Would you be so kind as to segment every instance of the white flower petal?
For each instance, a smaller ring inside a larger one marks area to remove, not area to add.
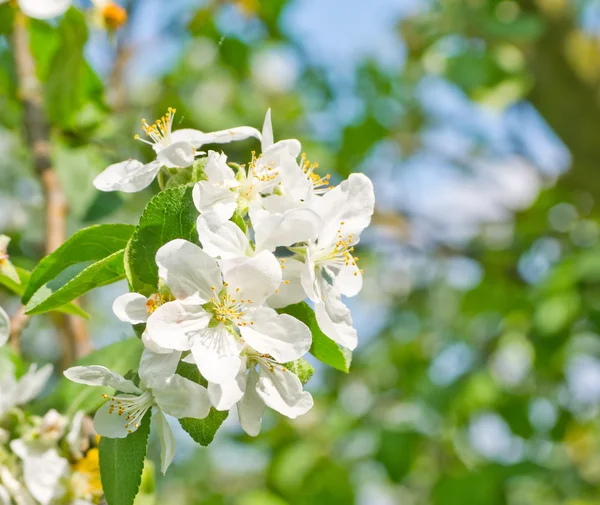
[[[255,138],[259,140],[261,139],[261,135],[259,131],[252,127],[243,126],[225,130],[217,131],[198,135],[194,138],[194,142],[199,143],[199,145],[211,144],[215,143],[220,144],[244,140],[250,138]]]
[[[196,150],[190,143],[181,141],[173,143],[162,149],[157,154],[157,160],[163,165],[170,168],[186,168],[191,166],[194,162],[196,154]]]
[[[240,327],[242,338],[256,351],[273,356],[275,360],[282,363],[297,360],[310,350],[312,340],[312,336],[308,327],[297,319],[287,314],[279,315],[272,309],[264,307],[257,309],[250,314],[253,324]]]
[[[9,494],[7,489],[2,485],[0,483],[0,505],[11,505],[11,498]],[[0,474],[0,478],[2,477]]]
[[[250,249],[250,245],[247,237],[237,225],[230,221],[226,221],[220,226],[213,229],[204,217],[200,216],[197,221],[197,229],[200,241],[204,251],[214,258],[219,257],[223,259],[231,259],[245,256]]]
[[[228,188],[235,187],[239,185],[233,170],[227,163],[227,157],[224,153],[220,153],[210,150],[208,151],[207,160],[204,169],[204,173],[206,174],[208,181],[212,185],[217,185]]]
[[[261,148],[263,153],[267,148],[273,145],[274,141],[273,129],[272,125],[271,116],[271,109],[269,108],[266,113],[262,129]]]
[[[42,452],[29,452],[23,462],[23,479],[28,490],[35,499],[42,505],[48,505],[56,498],[62,495],[65,491],[59,482],[66,474],[68,470],[68,463],[66,459],[60,457],[56,449],[52,448]]]
[[[178,239],[170,242],[161,247],[156,254],[156,262],[159,268],[159,275],[165,282],[175,297],[179,300],[184,300],[195,295],[199,296],[201,302],[206,302],[214,295],[210,287],[214,287],[218,293],[222,286],[221,272],[217,262],[198,246],[185,240]]]
[[[301,284],[308,298],[314,302],[320,301],[320,298],[317,292],[317,279],[315,270],[316,266],[311,256],[309,248],[306,251],[306,256],[301,273]]]
[[[361,232],[369,225],[374,209],[374,194],[373,185],[369,178],[363,174],[351,174],[349,178],[317,200],[313,208],[321,217],[325,224],[319,235],[319,245],[324,246],[337,242],[340,231],[344,237],[353,236],[352,243],[356,243]]]
[[[9,339],[10,331],[10,319],[5,311],[0,306],[0,346],[5,345]]]
[[[109,403],[105,403],[102,407],[99,408],[94,417],[94,428],[98,435],[109,438],[126,438],[129,433],[129,428],[126,427],[127,423],[123,416],[119,416],[117,413],[112,411]],[[131,426],[131,430],[135,431],[135,426]]]
[[[262,158],[266,164],[271,163],[278,167],[280,163],[280,156],[285,155],[293,157],[291,158],[296,158],[300,155],[301,149],[301,143],[295,139],[287,139],[276,142],[263,151]]]
[[[141,357],[138,374],[140,378],[147,387],[153,388],[157,384],[162,384],[175,373],[181,356],[181,352],[175,351],[168,353],[156,353],[148,349],[144,349]]]
[[[14,498],[14,502],[9,497],[8,505],[13,505],[13,502],[17,505],[36,505],[36,502],[15,477],[4,465],[0,465],[0,480],[2,483],[2,488],[7,490],[10,495]]]
[[[243,397],[245,388],[245,381],[243,375],[239,374],[234,380],[227,381],[222,384],[216,384],[209,381],[207,389],[210,401],[214,408],[220,411],[228,411]]]
[[[22,405],[27,403],[39,395],[46,385],[53,371],[53,366],[50,364],[45,365],[38,370],[37,365],[33,363],[26,374],[18,382],[15,400],[17,405]]]
[[[170,139],[171,143],[185,142],[192,145],[197,150],[202,144],[198,140],[204,137],[203,132],[193,129],[178,129],[180,130],[173,131],[170,135]]]
[[[273,308],[282,308],[303,301],[307,296],[301,282],[301,275],[305,268],[304,263],[291,258],[284,258],[282,273],[282,282],[276,293],[270,296],[267,301],[268,305]],[[283,259],[280,259],[280,264]]]
[[[239,195],[227,187],[218,187],[206,181],[201,181],[194,186],[193,193],[193,197],[196,207],[203,217],[213,228],[217,227],[226,222],[232,217],[238,205],[237,199]]]
[[[282,214],[273,214],[261,208],[256,204],[250,206],[250,216],[255,233],[256,249],[261,250],[265,249],[272,251],[281,246],[290,246],[296,243],[304,242],[310,240],[314,240],[317,236],[323,224],[321,219],[318,214],[308,209],[296,209],[288,211]]]
[[[351,350],[355,349],[358,344],[358,337],[357,332],[353,325],[350,311],[343,303],[340,296],[328,291],[324,302],[319,302],[315,303],[315,315],[320,329],[330,338],[339,344]]]
[[[65,438],[70,452],[73,457],[77,459],[83,458],[81,443],[85,436],[83,433],[83,422],[85,418],[85,412],[81,411],[77,411],[73,417],[70,429]]]
[[[227,270],[224,274],[225,281],[228,283],[228,292],[233,293],[238,289],[240,290],[237,296],[240,299],[250,300],[254,306],[259,306],[271,295],[275,292],[280,285],[282,277],[281,268],[277,260],[273,254],[267,251],[262,251],[256,255],[245,260]]]
[[[173,349],[179,351],[189,350],[191,345],[190,340],[207,327],[209,323],[211,316],[200,307],[193,305],[185,305],[177,301],[174,301],[166,303],[155,310],[150,316],[147,323],[146,332],[149,338],[159,347],[165,349]]]
[[[0,252],[5,254],[11,241],[10,237],[4,234],[0,234]]]
[[[93,183],[96,188],[101,191],[120,191],[128,193],[138,192],[150,185],[162,167],[162,163],[157,160],[145,165],[137,160],[132,159],[111,165],[95,178]]]
[[[257,393],[256,389],[259,378],[259,374],[253,369],[248,373],[244,396],[237,404],[238,415],[241,426],[248,435],[253,436],[257,436],[260,431],[265,407],[265,403]]]
[[[142,334],[141,339],[144,347],[153,352],[159,354],[169,354],[173,352],[173,349],[164,348],[153,341],[146,329]]]
[[[241,359],[239,355],[241,350],[242,344],[239,340],[229,332],[223,324],[219,324],[218,326],[204,330],[195,337],[191,349],[195,361],[202,376],[210,382],[221,384],[235,378],[240,367]]]
[[[19,6],[21,9],[27,16],[38,19],[50,19],[62,15],[67,11],[73,0],[19,0]]]
[[[206,388],[190,380],[178,375],[173,375],[159,387],[152,390],[157,404],[165,413],[177,418],[188,418],[203,419],[208,415],[211,406]]]
[[[115,315],[122,321],[134,324],[138,324],[145,323],[148,318],[148,310],[147,303],[148,299],[143,295],[136,293],[128,293],[118,297],[114,302],[112,307]]]
[[[333,285],[335,289],[343,295],[349,297],[356,296],[361,291],[363,284],[363,276],[358,266],[354,261],[354,263],[340,268],[333,280]]]
[[[125,393],[141,393],[140,389],[131,381],[122,377],[122,376],[111,371],[104,366],[94,365],[89,366],[76,366],[68,369],[63,372],[65,376],[70,380],[77,383],[93,386],[108,386],[113,388],[118,391]]]
[[[154,416],[161,447],[161,452],[160,456],[161,460],[161,471],[164,475],[172,462],[174,458],[176,450],[176,441],[174,435],[166,418],[160,409],[157,410]]]
[[[302,384],[296,375],[289,371],[277,366],[271,368],[261,365],[259,367],[259,373],[260,377],[256,389],[257,393],[267,406],[292,419],[307,412],[313,405],[313,400],[310,393],[303,391]]]

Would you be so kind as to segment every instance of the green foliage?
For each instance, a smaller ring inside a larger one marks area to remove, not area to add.
[[[123,262],[124,250],[121,250],[88,266],[84,265],[78,265],[74,268],[66,270],[53,280],[47,283],[35,293],[26,305],[26,314],[41,314],[53,310],[74,299],[96,288],[113,283],[125,278],[125,272]]]
[[[322,332],[318,326],[314,312],[306,302],[302,302],[297,304],[289,306],[283,309],[278,312],[288,314],[298,319],[306,324],[311,331],[313,340],[310,352],[320,361],[336,369],[347,373],[350,367],[351,355],[349,351],[344,352],[339,346]]]
[[[55,278],[68,267],[86,262],[96,262],[124,249],[134,230],[134,226],[119,224],[105,224],[92,226],[78,231],[54,252],[43,258],[31,274],[30,280],[21,301],[26,304],[38,290],[48,282]]]
[[[398,431],[384,430],[381,434],[380,446],[376,457],[384,466],[391,480],[395,482],[401,482],[408,473],[419,450],[419,443],[422,438],[418,433],[405,431]]]
[[[103,394],[114,394],[114,390],[109,387],[92,387],[73,382],[62,376],[52,394],[42,400],[35,406],[35,410],[41,412],[49,408],[53,408],[72,416],[78,411],[83,411],[87,413],[92,413],[104,403]],[[102,365],[117,373],[124,375],[129,371],[137,368],[144,346],[138,338],[128,338],[95,351],[74,363],[74,366]]]
[[[161,246],[172,240],[180,238],[197,243],[196,222],[198,214],[192,199],[192,186],[178,186],[164,191],[155,196],[148,204],[144,210],[139,223],[128,245],[125,257],[127,277],[131,287],[136,291],[146,295],[156,292],[158,283],[158,268],[155,262],[155,254]]]
[[[284,365],[287,369],[296,375],[304,386],[310,380],[314,373],[314,368],[303,357],[293,362],[289,362]]]
[[[228,416],[229,412],[227,411],[218,411],[212,407],[208,416],[203,419],[183,418],[178,420],[182,427],[191,437],[194,441],[203,446],[207,446],[213,441],[217,431]]]
[[[140,487],[146,454],[151,421],[151,411],[148,411],[141,422],[139,428],[133,433],[122,439],[101,438],[99,446],[101,479],[107,505],[132,505]]]
[[[12,33],[12,26],[14,18],[14,11],[12,7],[7,3],[0,4],[0,35],[6,35]]]
[[[52,59],[45,87],[46,93],[46,107],[49,118],[54,123],[63,127],[70,127],[76,112],[84,99],[81,88],[84,77],[84,72],[89,70],[83,54],[84,45],[87,39],[87,28],[84,17],[81,11],[71,7],[62,19],[58,28],[59,45]]]
[[[25,289],[29,282],[31,273],[21,267],[15,267],[20,279],[20,283],[17,283],[12,279],[0,273],[0,285],[2,285],[20,297],[24,295]],[[66,314],[77,315],[85,318],[89,317],[86,311],[85,311],[80,307],[72,303],[68,303],[55,309],[57,312],[61,312]]]
[[[197,443],[203,446],[207,446],[213,441],[217,431],[228,416],[229,411],[221,411],[211,408],[208,416],[203,419],[183,418],[178,420],[182,427]],[[199,384],[206,386],[206,381],[201,375],[197,367],[191,364],[180,362],[177,369],[177,374]]]
[[[22,298],[27,314],[39,314],[53,310],[73,300],[95,288],[113,283],[125,277],[123,259],[125,246],[134,229],[132,225],[96,225],[78,232],[55,251],[43,259],[34,270]]]

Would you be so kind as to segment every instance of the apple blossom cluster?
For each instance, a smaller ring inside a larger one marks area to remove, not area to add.
[[[135,137],[151,145],[157,158],[147,164],[131,159],[110,166],[93,181],[98,190],[136,192],[150,185],[155,178],[176,177],[180,171],[193,170],[193,200],[197,210],[197,242],[177,239],[162,245],[155,256],[159,279],[155,294],[148,297],[136,292],[120,296],[112,305],[117,318],[135,325],[145,324],[142,339],[145,347],[136,377],[125,378],[100,365],[69,368],[64,374],[72,381],[93,386],[111,386],[119,393],[108,397],[95,416],[95,428],[102,437],[123,438],[136,430],[150,409],[154,409],[162,447],[161,464],[164,473],[173,459],[176,442],[164,414],[180,418],[205,419],[211,410],[226,411],[236,407],[241,427],[251,436],[258,435],[266,406],[292,419],[308,412],[314,401],[295,372],[295,364],[311,349],[312,335],[308,325],[285,312],[284,308],[310,299],[320,330],[336,343],[352,351],[357,345],[357,334],[342,296],[356,296],[362,288],[362,271],[353,252],[363,230],[369,225],[374,207],[373,185],[367,176],[357,173],[333,187],[329,175],[319,175],[317,164],[309,163],[295,138],[274,142],[269,110],[262,131],[246,126],[209,133],[190,129],[172,130],[175,110],[171,109],[154,124],[142,123],[146,138]],[[230,163],[222,152],[200,150],[203,145],[240,141],[251,137],[260,140],[262,154],[252,152],[245,164]],[[195,366],[205,381],[201,385],[177,373],[181,362]]]
[[[50,364],[40,368],[32,364],[28,371],[18,380],[14,363],[7,356],[0,356],[0,504],[9,505],[13,503],[28,505],[91,505],[99,503],[102,496],[98,460],[98,449],[94,447],[95,439],[85,428],[84,414],[80,411],[70,420],[54,410],[50,410],[42,417],[28,415],[19,408],[34,399],[44,387],[53,370]]]

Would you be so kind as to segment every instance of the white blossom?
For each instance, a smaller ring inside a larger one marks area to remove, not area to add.
[[[14,364],[8,359],[0,359],[0,418],[10,410],[17,406],[25,404],[40,394],[46,383],[52,373],[52,365],[48,364],[38,369],[37,364],[32,364],[26,374],[17,380],[15,376]]]
[[[240,258],[222,272],[217,262],[198,246],[183,240],[175,240],[162,247],[156,257],[160,275],[177,300],[161,305],[149,318],[147,328],[150,337],[158,346],[183,351],[190,350],[201,373],[209,382],[222,383],[234,378],[239,370],[241,362],[240,353],[245,342],[259,351],[272,354],[281,361],[288,361],[300,350],[307,353],[311,342],[310,332],[305,325],[291,316],[279,315],[272,309],[264,305],[266,299],[276,291],[281,283],[281,268],[276,258],[266,250],[248,258]]]
[[[17,505],[37,505],[34,499],[28,491],[6,466],[0,464],[0,482],[2,483],[0,486],[0,502],[3,505],[12,505],[13,501]]]
[[[305,247],[293,248],[297,255],[293,258],[305,262],[299,277],[293,275],[289,278],[291,286],[296,286],[300,282],[306,294],[315,303],[315,312],[319,326],[328,336],[338,343],[352,350],[357,346],[357,335],[352,323],[350,312],[342,301],[341,296],[355,296],[362,289],[362,273],[357,264],[358,258],[353,255],[355,246],[359,241],[361,232],[369,225],[374,207],[374,194],[371,180],[362,174],[352,174],[348,179],[315,201],[312,207],[322,220],[323,224],[316,239],[309,241]]]
[[[247,126],[209,133],[205,133],[191,129],[184,129],[172,131],[175,109],[169,108],[166,114],[154,123],[148,124],[146,120],[142,120],[142,127],[149,140],[143,139],[137,134],[135,138],[152,146],[157,158],[148,164],[132,159],[111,165],[94,179],[94,186],[101,191],[112,191],[135,192],[140,191],[150,185],[162,167],[173,168],[186,168],[192,165],[197,155],[202,153],[196,150],[207,143],[226,143],[253,137],[260,137],[260,132]]]
[[[208,399],[206,388],[174,373],[180,358],[175,354],[157,354],[146,349],[143,353],[139,369],[140,382],[139,386],[102,366],[72,367],[64,372],[65,376],[72,381],[93,386],[109,386],[120,392],[114,396],[104,396],[108,400],[97,412],[94,419],[94,426],[99,435],[111,438],[123,438],[138,429],[144,417],[149,410],[155,407],[155,420],[158,427],[161,446],[161,471],[165,472],[172,461],[175,451],[175,441],[174,436],[164,415],[165,413],[177,418],[189,417],[199,419],[205,418],[210,410],[210,403]]]
[[[27,489],[39,504],[48,505],[54,500],[63,496],[66,489],[61,485],[61,480],[67,473],[69,468],[68,461],[60,456],[54,447],[49,448],[42,444],[17,438],[10,443],[11,450],[23,461],[23,480]]]
[[[291,172],[297,165],[296,159],[301,151],[300,142],[295,138],[274,142],[269,108],[266,115],[262,134],[253,129],[252,136],[261,139],[262,154],[257,157],[253,154],[248,166],[238,166],[237,173],[227,164],[227,158],[224,154],[209,151],[207,162],[205,166],[206,181],[201,181],[194,187],[194,201],[201,215],[210,225],[214,229],[230,219],[238,208],[244,214],[252,202],[258,201],[265,195],[271,195],[281,183],[280,173]],[[245,130],[251,127],[240,127]]]
[[[293,373],[267,353],[260,353],[247,346],[244,350],[244,360],[236,379],[222,384],[208,384],[209,396],[214,407],[219,410],[228,410],[236,403],[241,426],[251,437],[259,434],[265,405],[292,419],[304,414],[313,407],[313,400],[311,394],[304,391],[299,378]],[[295,359],[300,358],[304,353],[298,352]]]

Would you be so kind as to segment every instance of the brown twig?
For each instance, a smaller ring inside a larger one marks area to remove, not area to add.
[[[50,150],[50,129],[44,112],[42,87],[37,77],[34,59],[30,50],[29,33],[27,27],[27,18],[22,12],[16,11],[13,38],[14,56],[18,80],[20,97],[23,107],[23,121],[27,143],[33,156],[34,169],[42,185],[46,204],[46,233],[45,248],[47,255],[57,249],[66,240],[66,223],[67,203],[56,172],[53,168]],[[76,316],[61,316],[63,323],[59,325],[65,334],[64,352],[65,356],[76,358],[85,354],[91,350],[90,340],[82,321]],[[18,346],[19,336],[27,321],[23,324],[15,326],[14,336],[11,331],[13,346]],[[24,313],[20,318],[25,318],[24,309],[20,309],[17,314]]]
[[[20,352],[20,335],[23,330],[29,322],[31,317],[25,314],[25,307],[21,306],[16,312],[11,319],[10,323],[11,327],[10,332],[10,343],[14,350],[18,353]]]

